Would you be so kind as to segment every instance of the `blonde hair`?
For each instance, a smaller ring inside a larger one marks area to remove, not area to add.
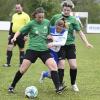
[[[64,28],[68,28],[68,23],[64,20],[66,19],[62,18],[58,20],[57,20],[55,24],[55,25],[62,24]]]

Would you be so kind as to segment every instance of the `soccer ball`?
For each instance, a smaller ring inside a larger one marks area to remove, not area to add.
[[[38,91],[36,87],[34,86],[30,86],[26,88],[25,91],[25,96],[29,98],[33,98],[37,97],[38,93]]]

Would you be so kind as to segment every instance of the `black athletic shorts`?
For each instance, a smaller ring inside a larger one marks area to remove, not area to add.
[[[24,48],[25,43],[24,38],[24,36],[23,35],[19,35],[15,42],[14,41],[14,46],[18,45],[19,48]],[[14,33],[12,33],[8,41],[8,44],[12,44],[11,41],[11,40],[14,36]]]
[[[69,44],[71,45],[66,45],[61,47],[60,51],[58,53],[59,59],[67,59],[65,58],[70,59],[76,59],[76,51],[75,44]]]
[[[26,53],[24,59],[30,60],[32,62],[30,63],[35,63],[35,61],[37,60],[38,56],[43,62],[45,65],[46,60],[50,58],[52,58],[52,57],[49,50],[43,51],[37,51],[28,49],[27,51],[26,49]]]

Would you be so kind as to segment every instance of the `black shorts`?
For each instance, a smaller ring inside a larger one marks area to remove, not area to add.
[[[70,59],[76,59],[76,51],[75,44],[70,44],[72,45],[66,45],[61,47],[60,51],[58,53],[59,59],[67,59],[65,58]]]
[[[37,60],[38,56],[43,62],[45,65],[46,60],[50,58],[52,58],[52,57],[49,50],[43,51],[36,51],[28,49],[27,51],[26,49],[26,53],[24,59],[30,60],[32,62],[30,63],[35,63],[35,61]]]
[[[16,44],[17,44],[19,48],[24,48],[25,43],[24,38],[24,36],[23,35],[19,35],[15,42],[14,41],[14,46],[16,46]],[[8,41],[8,45],[13,43],[10,42],[12,41],[10,40],[14,37],[14,33],[12,33]]]

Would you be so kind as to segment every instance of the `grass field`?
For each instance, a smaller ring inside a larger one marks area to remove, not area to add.
[[[79,93],[76,93],[71,90],[69,74],[69,68],[66,60],[65,76],[64,79],[67,84],[67,90],[63,92],[63,94],[62,95],[58,95],[53,91],[54,89],[54,87],[51,81],[52,80],[46,79],[44,83],[45,84],[40,84],[38,81],[41,71],[48,69],[43,65],[39,59],[38,59],[36,63],[31,66],[27,72],[19,82],[16,87],[15,90],[15,94],[9,94],[7,91],[7,89],[11,82],[15,74],[19,67],[18,66],[19,61],[18,58],[18,47],[14,48],[13,52],[13,56],[11,64],[12,66],[8,68],[6,68],[2,67],[6,60],[6,56],[7,38],[7,34],[9,33],[2,31],[0,31],[0,100],[28,100],[24,95],[24,91],[27,86],[33,85],[37,87],[39,92],[38,97],[33,100],[100,100],[100,34],[86,34],[86,35],[88,39],[94,46],[94,48],[92,49],[87,49],[81,41],[79,38],[78,40],[79,36],[76,40],[77,48],[77,54],[78,70],[78,74],[77,81],[80,91]]]

